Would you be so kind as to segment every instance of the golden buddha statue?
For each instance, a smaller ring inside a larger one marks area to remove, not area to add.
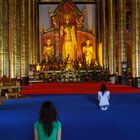
[[[63,41],[62,52],[62,58],[63,62],[67,62],[66,61],[68,57],[73,61],[75,61],[75,53],[77,45],[77,43],[75,35],[75,29],[74,25],[70,22],[70,17],[71,19],[70,15],[66,14],[64,16],[64,23],[65,24],[61,25],[60,30],[60,37],[61,37]]]
[[[46,44],[44,47],[43,53],[46,59],[46,64],[50,59],[51,61],[54,54],[54,48],[51,44],[51,40],[49,39],[47,39]]]
[[[90,43],[90,40],[88,40],[87,39],[86,44],[87,45],[83,46],[83,53],[85,57],[87,67],[88,66],[90,66],[92,60],[93,52],[93,47]]]
[[[70,71],[74,69],[74,67],[73,69],[74,64],[73,60],[70,60],[72,59],[68,56],[65,68],[65,70]]]
[[[37,71],[41,71],[41,67],[39,63],[37,63],[36,70]]]

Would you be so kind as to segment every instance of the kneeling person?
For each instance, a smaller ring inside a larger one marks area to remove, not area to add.
[[[102,84],[99,91],[98,90],[98,95],[99,105],[101,110],[107,110],[109,106],[110,92],[106,89],[106,85],[104,84]]]

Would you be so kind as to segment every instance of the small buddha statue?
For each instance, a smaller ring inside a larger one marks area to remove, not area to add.
[[[37,71],[41,71],[41,67],[39,63],[37,63],[36,70]]]
[[[54,48],[52,44],[51,45],[51,40],[49,39],[47,39],[46,44],[44,47],[43,53],[46,59],[46,63],[48,63],[48,61],[51,61],[53,57],[54,53]]]
[[[74,64],[72,59],[71,61],[71,58],[68,56],[65,68],[65,70],[69,70],[67,71],[71,70],[75,69],[73,68]]]
[[[87,39],[86,44],[87,45],[83,46],[83,53],[86,61],[86,65],[89,66],[90,66],[92,60],[93,54],[93,47],[90,43],[90,40],[88,40]]]

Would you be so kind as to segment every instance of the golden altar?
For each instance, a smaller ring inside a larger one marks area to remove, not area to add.
[[[84,10],[80,10],[72,1],[68,0],[64,0],[59,4],[55,10],[51,10],[51,9],[48,11],[49,15],[50,25],[50,29],[45,29],[43,25],[42,24],[41,33],[41,60],[42,58],[41,66],[47,70],[67,70],[88,69],[92,69],[96,61],[96,45],[95,30],[94,28],[90,29],[85,29],[84,26],[85,13]],[[48,44],[48,40],[50,41]],[[89,42],[88,44],[85,42]]]

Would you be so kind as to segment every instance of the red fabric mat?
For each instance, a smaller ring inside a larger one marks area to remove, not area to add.
[[[129,85],[113,84],[108,83],[104,82],[86,82],[82,83],[39,83],[27,85],[22,87],[21,95],[22,94],[96,94],[99,89],[101,84],[104,83],[107,85],[107,89],[110,90],[111,93],[140,93],[140,89],[136,88],[133,87]]]

